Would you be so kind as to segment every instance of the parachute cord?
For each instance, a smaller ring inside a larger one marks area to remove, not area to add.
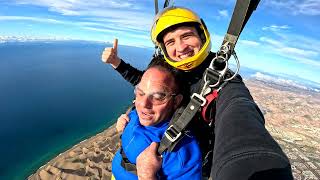
[[[155,15],[157,15],[159,10],[158,5],[158,0],[154,0],[155,6]]]
[[[235,51],[233,51],[232,54],[234,57],[236,61],[237,65],[236,71],[235,72],[232,77],[229,78],[224,80],[226,82],[232,80],[238,73],[240,69],[240,63]]]

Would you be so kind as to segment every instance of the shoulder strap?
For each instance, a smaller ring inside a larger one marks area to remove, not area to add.
[[[122,147],[121,146],[120,153],[121,157],[122,155],[121,166],[125,169],[127,170],[125,171],[128,171],[136,175],[137,175],[137,169],[135,164],[131,163],[125,154]]]
[[[172,151],[179,141],[180,141],[184,131],[197,112],[204,106],[209,102],[206,100],[205,96],[213,90],[209,86],[210,84],[213,88],[218,87],[222,84],[223,75],[226,73],[227,67],[226,65],[222,71],[218,71],[208,68],[207,68],[205,72],[202,80],[204,85],[202,89],[200,89],[201,92],[192,94],[190,101],[187,106],[183,109],[178,111],[182,111],[181,115],[174,116],[169,124],[171,124],[164,134],[163,138],[162,138],[158,149],[158,153],[161,154],[167,150]]]
[[[194,116],[198,111],[203,104],[204,106],[205,100],[200,96],[197,95],[199,94],[194,94],[187,106],[183,111],[181,115],[171,120],[171,124],[164,134],[163,138],[161,139],[160,144],[158,149],[158,153],[161,154],[166,150],[172,151],[173,150],[175,146],[181,138],[182,133],[185,129]]]

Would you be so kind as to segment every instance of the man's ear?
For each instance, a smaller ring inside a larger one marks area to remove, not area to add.
[[[182,101],[183,99],[183,95],[179,94],[174,97],[175,98],[174,101],[174,109],[177,109]]]

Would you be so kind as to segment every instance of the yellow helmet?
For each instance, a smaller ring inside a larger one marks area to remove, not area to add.
[[[208,55],[211,49],[211,44],[210,35],[203,21],[199,17],[198,15],[189,9],[180,7],[169,7],[158,13],[154,20],[153,25],[151,31],[151,38],[154,44],[160,47],[164,55],[165,60],[172,66],[179,69],[186,71],[190,70],[196,67],[202,63]],[[167,28],[179,26],[179,24],[184,25],[189,23],[197,23],[200,29],[197,29],[200,36],[204,36],[202,37],[203,43],[201,48],[199,52],[193,56],[185,59],[181,61],[175,61],[170,58],[167,53],[162,39],[164,34],[170,30]]]

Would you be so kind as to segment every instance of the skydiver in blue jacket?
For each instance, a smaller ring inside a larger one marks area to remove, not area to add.
[[[125,128],[121,137],[122,147],[116,154],[112,162],[112,172],[115,179],[138,179],[137,174],[130,169],[126,168],[125,163],[135,166],[136,160],[141,152],[145,150],[153,142],[159,142],[164,135],[164,133],[168,127],[171,118],[174,112],[179,106],[183,98],[180,92],[179,81],[175,76],[174,72],[170,71],[170,67],[168,66],[155,65],[148,68],[148,69],[143,75],[140,82],[135,88],[135,105],[136,109],[132,110],[128,115],[130,120]],[[164,152],[162,155],[162,161],[160,169],[157,174],[159,179],[201,179],[202,175],[202,169],[201,152],[198,144],[195,138],[190,134],[182,139],[172,152]]]

